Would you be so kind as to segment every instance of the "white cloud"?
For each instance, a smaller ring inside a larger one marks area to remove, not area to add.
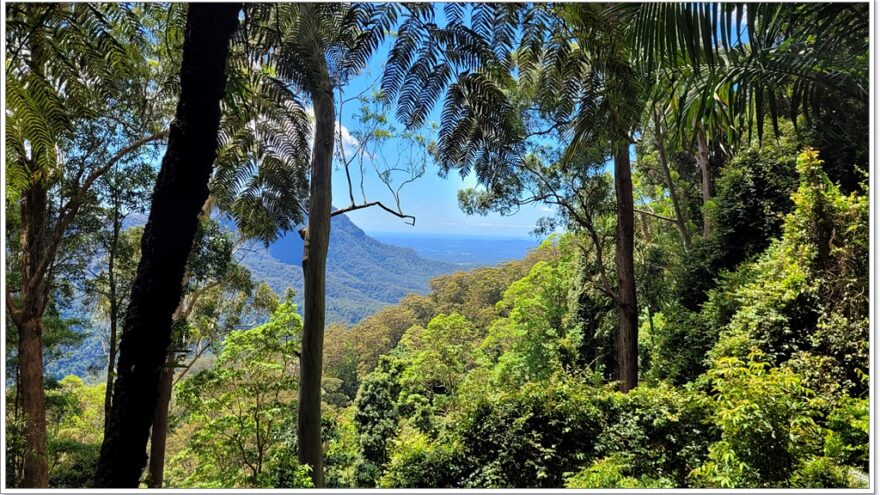
[[[343,125],[340,133],[340,124],[337,119],[335,123],[334,132],[334,140],[338,140],[341,133],[341,143],[344,147],[345,152],[349,154],[354,153],[357,149],[359,144],[360,144],[356,137],[353,136],[347,128]],[[305,110],[310,122],[314,124],[314,112],[312,107],[307,107]],[[310,138],[310,147],[314,134],[314,128],[312,128],[312,132]],[[336,143],[337,147],[340,143]]]

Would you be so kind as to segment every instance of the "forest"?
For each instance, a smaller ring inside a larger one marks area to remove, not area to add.
[[[871,477],[870,436],[869,3],[31,3],[5,2],[4,85],[5,488],[868,488]],[[456,199],[466,215],[509,215],[538,204],[547,212],[533,228],[542,243],[522,259],[433,277],[427,294],[409,293],[393,304],[358,266],[429,272],[416,258],[387,259],[359,247],[357,228],[331,237],[347,212],[377,209],[392,221],[414,224],[404,187],[426,176],[472,178]],[[302,277],[288,281],[275,265],[269,284],[241,261],[250,247],[270,245],[292,233]],[[87,340],[99,343],[102,368],[64,377],[51,374]],[[364,187],[365,179],[381,185],[383,194]]]

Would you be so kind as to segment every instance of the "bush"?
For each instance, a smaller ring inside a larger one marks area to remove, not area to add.
[[[712,487],[787,487],[799,460],[817,452],[820,446],[820,430],[814,422],[808,401],[811,391],[802,386],[800,377],[787,368],[771,368],[761,351],[754,350],[746,362],[735,357],[718,358],[708,374],[715,393],[715,412],[713,420],[720,431],[720,440],[709,447],[709,460],[691,473],[697,484]]]
[[[718,438],[709,425],[712,414],[711,402],[702,394],[663,384],[656,387],[641,386],[626,394],[614,392],[605,412],[605,424],[597,442],[597,455],[607,459],[628,456],[627,471],[632,476],[639,479],[662,480],[675,486],[686,486],[689,473],[706,460],[708,445]]]

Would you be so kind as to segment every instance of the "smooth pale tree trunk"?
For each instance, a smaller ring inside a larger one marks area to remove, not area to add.
[[[702,181],[701,185],[701,189],[703,204],[703,235],[708,236],[711,231],[711,221],[707,206],[712,197],[712,180],[709,156],[709,149],[705,130],[702,125],[697,130],[697,155],[696,160],[701,172]]]
[[[619,377],[619,387],[622,392],[627,392],[638,385],[638,326],[636,292],[634,268],[634,216],[633,187],[628,146],[621,146],[614,155],[614,175],[617,209],[616,256],[617,285],[616,302],[619,312],[617,344]]]
[[[308,224],[305,230],[304,241],[303,269],[304,275],[304,313],[297,429],[300,463],[311,467],[311,474],[315,487],[324,487],[323,466],[323,453],[321,437],[321,384],[323,345],[325,318],[325,281],[326,261],[329,243],[331,204],[331,179],[335,116],[333,93],[325,66],[322,71],[324,78],[312,96],[315,118],[315,135],[311,164]]]
[[[159,385],[170,342],[172,315],[180,300],[186,263],[196,233],[199,213],[208,195],[208,184],[218,145],[217,137],[220,120],[220,105],[226,86],[226,66],[231,38],[237,27],[241,4],[196,4],[188,5],[181,70],[181,92],[166,151],[154,191],[149,218],[142,237],[142,254],[132,288],[130,300],[123,327],[110,422],[101,450],[96,476],[97,487],[137,488],[146,460],[146,446],[158,396]]]
[[[174,352],[168,352],[166,362],[161,376],[158,399],[153,418],[150,439],[150,450],[148,472],[148,487],[153,488],[162,488],[164,477],[165,452],[167,441],[169,409],[176,362]]]
[[[681,209],[676,186],[672,178],[666,154],[665,141],[659,116],[655,111],[654,115],[655,131],[655,145],[658,151],[661,168],[666,184],[670,194],[670,199],[673,205],[675,216],[676,224],[682,238],[682,242],[686,251],[690,249],[691,238]]]

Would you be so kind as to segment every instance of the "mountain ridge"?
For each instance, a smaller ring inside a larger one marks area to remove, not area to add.
[[[367,234],[343,214],[332,218],[327,268],[327,322],[354,323],[387,305],[396,303],[408,293],[426,293],[429,288],[429,280],[435,276],[463,269],[460,265],[424,258],[413,249],[380,242]],[[288,231],[267,247],[260,246],[247,252],[241,259],[242,264],[251,270],[254,280],[266,281],[276,292],[283,292],[288,286],[295,290],[297,303],[302,303],[301,290],[303,279],[301,267],[303,243],[297,231]]]

